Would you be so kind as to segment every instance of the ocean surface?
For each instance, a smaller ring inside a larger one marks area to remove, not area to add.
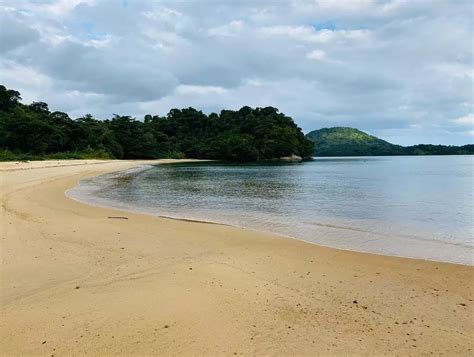
[[[223,223],[245,228],[271,232],[322,245],[350,250],[474,265],[474,156],[414,156],[408,157],[376,157],[320,158],[313,161],[300,163],[247,165],[209,163],[175,164],[139,167],[124,172],[108,174],[81,181],[79,185],[67,192],[68,196],[80,201],[98,206],[109,207],[170,217]]]

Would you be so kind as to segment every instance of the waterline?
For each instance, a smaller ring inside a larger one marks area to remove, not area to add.
[[[68,192],[69,196],[82,202],[99,206],[172,218],[231,225],[237,227],[269,232],[335,248],[374,253],[467,264],[473,264],[472,218],[473,214],[471,185],[473,164],[469,157],[446,158],[427,157],[417,158],[386,158],[326,159],[301,164],[271,165],[225,165],[216,163],[176,165],[166,165],[106,175],[84,181]]]

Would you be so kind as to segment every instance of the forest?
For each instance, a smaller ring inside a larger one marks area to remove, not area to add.
[[[165,158],[190,158],[235,161],[262,161],[275,159],[294,154],[308,159],[313,153],[313,142],[306,138],[292,118],[281,113],[275,107],[253,108],[244,105],[239,111],[223,110],[219,113],[206,114],[193,108],[179,109],[171,109],[166,116],[147,115],[141,120],[128,116],[114,114],[112,118],[100,120],[89,114],[72,120],[66,112],[50,111],[47,103],[41,102],[22,104],[20,92],[0,86],[0,160],[18,160],[80,158],[148,159]]]
[[[407,146],[396,145],[366,133],[355,128],[345,127],[334,127],[330,128],[323,128],[309,132],[306,137],[315,143],[313,156],[383,156],[406,155],[470,155],[474,154],[474,145],[470,144],[461,146],[454,146],[422,144]]]

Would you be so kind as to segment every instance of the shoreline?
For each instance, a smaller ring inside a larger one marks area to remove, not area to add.
[[[474,347],[473,299],[474,289],[472,266],[354,252],[325,247],[295,239],[218,224],[205,224],[128,212],[128,220],[107,219],[123,211],[92,206],[72,200],[64,193],[81,179],[133,167],[151,161],[101,162],[108,165],[86,165],[78,164],[43,168],[37,163],[28,169],[1,169],[2,233],[2,342],[0,349],[4,354],[136,353],[189,354],[307,354],[350,353],[363,354],[386,353],[448,353],[469,354]]]
[[[111,206],[95,204],[67,195],[68,189],[65,193],[67,198],[88,206],[104,209],[110,209],[119,212],[137,214],[164,219],[176,221],[200,224],[204,224],[224,226],[257,233],[273,235],[285,239],[295,240],[319,247],[322,247],[342,251],[364,254],[375,255],[383,257],[390,257],[438,263],[474,267],[474,264],[454,262],[409,256],[397,255],[393,255],[346,248],[340,248],[320,243],[313,242],[289,235],[273,232],[267,230],[245,227],[217,221],[178,217],[149,213],[144,211],[121,208]],[[444,244],[455,244],[453,243],[448,243],[444,242]]]
[[[65,191],[65,195],[69,198],[80,203],[90,206],[105,209],[112,209],[117,211],[144,215],[179,221],[215,225],[221,225],[258,233],[269,234],[288,239],[296,240],[321,247],[364,254],[371,254],[386,257],[392,257],[419,260],[431,262],[458,265],[474,267],[474,263],[467,263],[418,257],[392,254],[338,247],[332,246],[328,244],[324,244],[319,242],[315,242],[287,234],[256,228],[240,226],[235,224],[217,221],[210,219],[202,219],[174,216],[163,214],[157,214],[144,210],[121,207],[111,205],[89,202],[85,199],[71,195],[69,192],[75,189],[80,182],[77,185]],[[180,164],[179,159],[178,162],[161,163],[156,165],[151,164],[143,166],[139,164],[136,166],[120,171],[108,172],[109,173],[125,173],[134,170],[146,170],[154,166],[165,164]],[[444,241],[441,244],[460,246],[468,248],[472,247]],[[195,162],[204,163],[211,160],[192,160],[188,162]],[[411,236],[408,239],[422,240],[426,240],[423,238]]]

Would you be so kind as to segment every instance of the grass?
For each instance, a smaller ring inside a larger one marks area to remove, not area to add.
[[[114,159],[111,155],[105,151],[101,150],[88,150],[81,152],[67,152],[47,154],[38,154],[20,153],[14,152],[7,150],[2,150],[0,153],[0,161],[30,161],[53,160],[63,160],[86,159]]]

